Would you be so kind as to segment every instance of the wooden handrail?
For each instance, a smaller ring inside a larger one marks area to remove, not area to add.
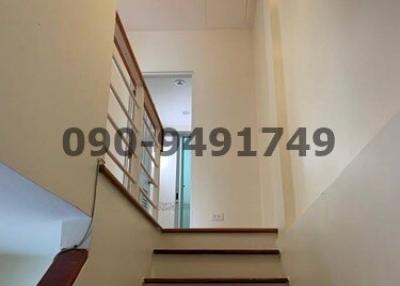
[[[78,276],[88,257],[88,251],[84,249],[72,249],[70,250],[62,251],[57,255],[47,271],[37,285],[38,286],[72,286]]]
[[[141,72],[136,58],[133,52],[127,35],[123,27],[122,22],[117,12],[116,17],[116,23],[114,37],[114,41],[128,72],[131,79],[135,84],[137,86],[142,86],[144,89],[144,107],[157,131],[162,132],[163,128],[160,118],[158,114],[146,83],[143,76]]]
[[[152,100],[149,92],[146,86],[147,85],[144,86],[145,92],[144,103],[144,107],[147,113],[150,120],[154,126],[156,130],[157,131],[161,132],[163,129],[163,128],[154,104]]]

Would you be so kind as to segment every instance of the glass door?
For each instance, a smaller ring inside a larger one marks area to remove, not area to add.
[[[180,215],[180,228],[189,228],[190,226],[191,203],[192,183],[192,160],[191,156],[192,152],[187,146],[190,142],[190,135],[181,135],[180,142],[182,142],[180,150],[180,193],[179,197],[180,203]]]

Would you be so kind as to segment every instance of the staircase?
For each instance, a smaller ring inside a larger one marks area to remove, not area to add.
[[[280,262],[280,252],[275,245],[277,234],[277,229],[228,229],[164,229],[159,247],[153,251],[152,267],[150,277],[144,279],[144,285],[211,285],[255,285],[288,285],[288,280],[285,276]]]

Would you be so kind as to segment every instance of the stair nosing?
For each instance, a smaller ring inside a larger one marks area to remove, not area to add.
[[[166,249],[154,249],[153,252],[154,255],[280,255],[280,250],[276,249],[179,249],[170,248]]]
[[[168,283],[175,284],[224,284],[228,283],[233,284],[289,284],[289,278],[144,278],[144,284],[170,284]]]
[[[162,231],[164,233],[182,233],[180,234],[187,233],[187,234],[194,233],[245,233],[266,234],[278,234],[278,231],[279,232],[277,228],[163,228]]]

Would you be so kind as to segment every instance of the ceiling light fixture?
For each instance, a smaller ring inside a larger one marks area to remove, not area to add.
[[[175,86],[181,87],[185,85],[186,84],[185,80],[181,79],[176,79],[174,82]]]

